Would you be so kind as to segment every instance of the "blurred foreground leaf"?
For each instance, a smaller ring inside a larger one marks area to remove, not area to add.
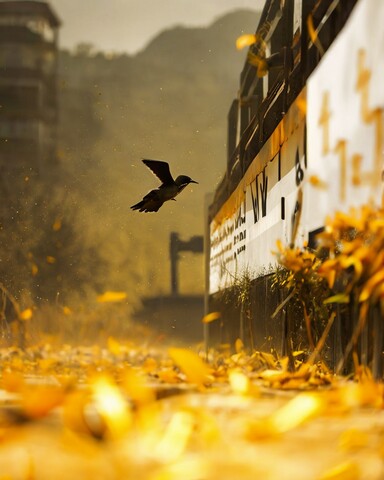
[[[201,386],[209,382],[210,378],[210,369],[196,353],[190,350],[181,348],[170,348],[168,352],[170,356],[175,363],[181,370],[186,376],[189,382]]]

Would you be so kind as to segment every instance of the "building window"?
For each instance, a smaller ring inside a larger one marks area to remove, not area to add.
[[[37,138],[39,130],[39,126],[37,121],[19,121],[21,120],[8,121],[0,120],[0,138],[11,139],[33,139]]]
[[[25,27],[34,33],[38,34],[40,36],[45,40],[49,42],[53,42],[55,38],[55,33],[54,29],[50,26],[49,22],[43,17],[38,16],[34,15],[14,15],[10,14],[0,16],[0,26],[12,26]]]

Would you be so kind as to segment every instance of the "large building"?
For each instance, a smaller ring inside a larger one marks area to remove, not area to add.
[[[57,85],[58,33],[61,22],[47,2],[28,0],[0,1],[0,168],[1,182],[13,174],[28,176],[35,173],[44,173],[57,159],[57,135],[58,113]]]
[[[352,364],[350,353],[352,346],[357,349],[357,341],[362,363],[371,367],[375,377],[383,379],[384,365],[383,307],[377,304],[373,293],[368,313],[363,309],[362,297],[353,290],[349,279],[358,268],[346,263],[345,272],[331,287],[324,300],[301,276],[295,286],[290,282],[300,268],[293,264],[292,258],[316,251],[318,235],[324,228],[328,219],[342,212],[346,216],[372,205],[379,207],[383,199],[384,119],[383,58],[384,38],[381,27],[384,17],[384,3],[373,0],[287,0],[267,0],[254,35],[239,38],[251,43],[243,70],[237,95],[229,111],[227,168],[207,213],[207,312],[221,311],[220,321],[206,324],[205,338],[209,345],[234,344],[239,337],[248,347],[290,356],[290,366],[294,365],[292,349],[314,351],[316,345],[328,326],[326,358],[328,364],[338,369]],[[278,258],[285,258],[289,267],[282,278]],[[358,278],[372,283],[370,274],[358,272]],[[350,289],[342,305],[335,295],[346,291]],[[353,227],[347,235],[366,238]],[[364,249],[371,251],[370,242],[365,239]],[[319,259],[326,255],[326,250],[318,251]],[[344,250],[336,240],[336,251]],[[301,287],[306,284],[308,298]],[[307,262],[302,271],[310,271]],[[361,265],[372,263],[361,260]],[[296,304],[292,299],[297,293]]]

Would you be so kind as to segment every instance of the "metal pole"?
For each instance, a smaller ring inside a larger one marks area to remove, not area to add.
[[[170,237],[170,252],[171,274],[171,293],[173,296],[177,296],[179,292],[178,283],[178,244],[179,240],[178,233],[174,232],[171,232]]]

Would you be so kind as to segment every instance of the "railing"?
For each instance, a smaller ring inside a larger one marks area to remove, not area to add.
[[[227,168],[226,173],[216,192],[214,201],[210,208],[210,215],[212,219],[232,192],[233,192],[246,169],[276,128],[290,107],[304,87],[309,76],[320,60],[322,54],[310,39],[307,25],[309,14],[311,16],[318,40],[325,52],[343,27],[357,0],[303,0],[302,5],[301,31],[300,42],[300,60],[294,65],[292,45],[292,32],[285,26],[292,23],[292,13],[291,2],[286,2],[287,7],[283,11],[283,15],[278,22],[282,22],[279,31],[272,33],[271,39],[273,44],[274,34],[284,35],[280,41],[283,45],[278,52],[273,52],[270,58],[271,70],[278,70],[274,75],[274,81],[269,87],[267,95],[259,104],[256,114],[252,117],[247,125],[241,125],[240,138],[233,152],[228,152]],[[263,78],[257,78],[257,69],[247,61],[240,76],[240,91],[239,108],[249,108],[248,101],[253,92],[262,92],[262,86]],[[272,0],[266,3],[257,31],[261,31],[265,24],[271,24],[280,4],[279,0]],[[229,131],[235,132],[236,126],[229,126]],[[232,120],[237,122],[237,117]]]

